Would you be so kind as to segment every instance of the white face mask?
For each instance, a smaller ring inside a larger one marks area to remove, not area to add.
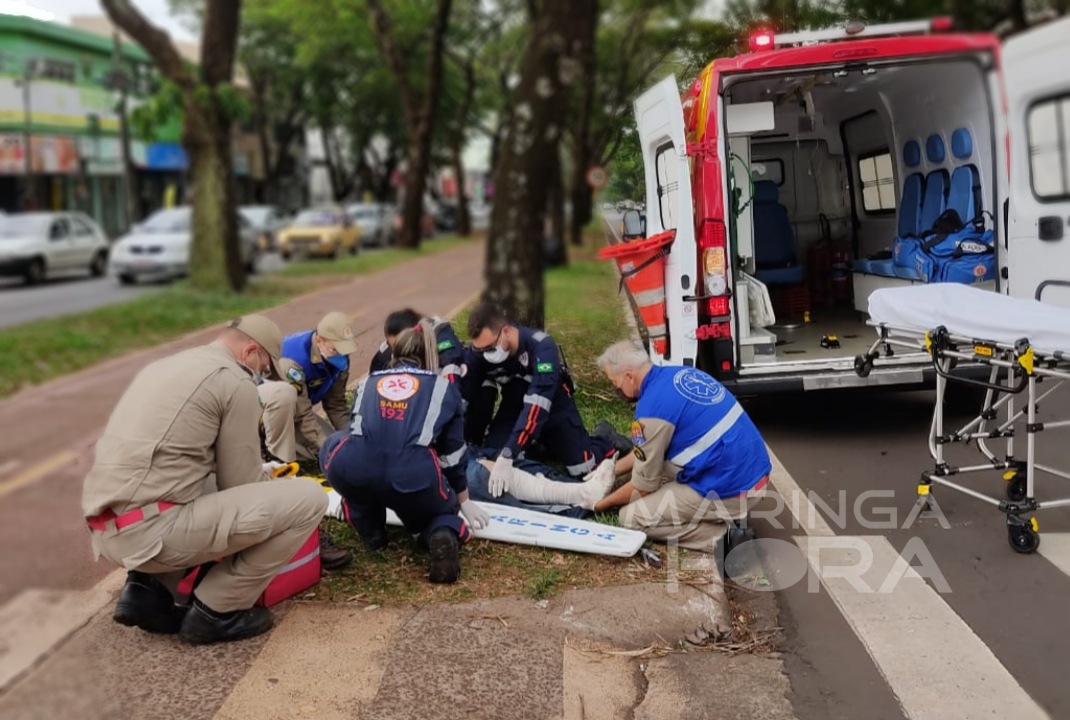
[[[483,353],[484,359],[488,362],[495,365],[503,363],[508,359],[509,355],[508,351],[503,348],[499,345],[496,345],[494,349]]]
[[[255,385],[261,385],[265,379],[263,371],[255,370],[243,362],[239,361],[239,362],[250,374]],[[257,352],[256,356],[259,360],[259,355]]]

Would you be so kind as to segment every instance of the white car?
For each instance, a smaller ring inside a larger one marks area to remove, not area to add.
[[[188,275],[189,271],[192,218],[192,206],[182,206],[157,211],[142,223],[134,226],[131,232],[116,242],[112,249],[110,261],[110,271],[123,285],[131,285],[143,280],[168,280]],[[257,233],[240,212],[238,216],[241,249],[246,271],[252,274],[255,270]]]
[[[28,284],[40,283],[49,273],[56,271],[87,270],[93,278],[103,275],[108,265],[109,243],[103,231],[90,217],[80,212],[30,212],[6,215],[0,221],[0,276],[23,276]]]

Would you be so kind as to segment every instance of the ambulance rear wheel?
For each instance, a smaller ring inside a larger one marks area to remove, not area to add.
[[[1023,554],[1033,554],[1037,549],[1040,542],[1040,535],[1027,525],[1019,525],[1013,524],[1008,527],[1008,537],[1009,543],[1014,551]]]

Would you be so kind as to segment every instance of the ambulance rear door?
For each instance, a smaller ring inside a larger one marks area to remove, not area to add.
[[[636,100],[634,106],[645,171],[647,237],[674,228],[675,238],[666,262],[666,311],[668,322],[668,346],[666,354],[659,353],[652,345],[650,352],[655,362],[670,362],[674,364],[694,365],[697,352],[697,308],[694,301],[684,301],[685,296],[694,295],[697,281],[697,262],[690,167],[686,144],[683,111],[676,77],[669,76],[648,90]]]
[[[1005,287],[1011,296],[1032,299],[1070,308],[1070,41],[1070,17],[1011,38],[1004,46],[1001,53],[1008,107],[1008,128],[1010,140],[1007,232],[1005,236],[1007,259]]]

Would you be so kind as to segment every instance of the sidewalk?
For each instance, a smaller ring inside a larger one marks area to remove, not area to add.
[[[719,583],[671,586],[657,582],[612,588],[569,590],[540,603],[524,597],[411,607],[289,601],[275,608],[276,626],[270,634],[241,643],[194,648],[168,636],[154,636],[114,624],[110,613],[124,573],[91,559],[78,507],[82,479],[92,456],[92,447],[114,405],[134,374],[149,360],[214,338],[214,328],[98,366],[0,402],[0,467],[12,457],[21,465],[11,474],[0,475],[0,627],[0,673],[24,672],[0,696],[0,718],[175,718],[232,720],[288,718],[689,718],[791,719],[790,688],[777,655],[727,655],[704,648],[678,652],[697,631],[723,629],[731,622]],[[420,312],[445,315],[468,303],[481,282],[483,243],[474,243],[305,296],[267,312],[286,333],[313,326],[327,310],[352,312],[361,350],[353,356],[354,376],[362,374],[381,340],[381,324],[387,312],[409,304]],[[751,599],[765,626],[776,626],[775,598],[764,592]]]

